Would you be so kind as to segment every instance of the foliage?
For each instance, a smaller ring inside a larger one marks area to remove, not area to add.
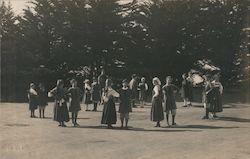
[[[221,68],[223,80],[232,82],[246,79],[247,74],[242,75],[242,69],[250,67],[246,62],[239,62],[246,58],[246,47],[244,34],[242,30],[246,21],[248,0],[177,0],[163,1],[159,0],[145,1],[135,1],[122,5],[117,0],[33,0],[31,6],[26,8],[23,15],[15,17],[10,7],[5,4],[1,4],[1,17],[5,17],[3,28],[2,58],[6,56],[15,57],[8,62],[13,64],[14,68],[9,68],[5,67],[5,70],[12,70],[22,84],[17,84],[16,88],[25,90],[29,82],[33,81],[38,82],[42,80],[47,83],[50,88],[58,77],[67,80],[74,77],[80,80],[84,78],[92,78],[98,72],[100,67],[104,67],[108,73],[116,77],[122,78],[129,77],[132,72],[150,78],[154,76],[159,76],[162,78],[168,75],[180,78],[181,74],[190,70],[197,61],[212,61],[213,64]],[[14,43],[16,47],[9,47]]]

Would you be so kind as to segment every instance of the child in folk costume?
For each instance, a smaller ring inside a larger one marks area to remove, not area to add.
[[[97,111],[97,106],[101,99],[101,97],[100,93],[101,93],[99,84],[98,84],[96,79],[93,79],[92,88],[92,92],[91,90],[92,95],[92,99],[94,107],[92,111]]]
[[[81,110],[80,101],[81,103],[81,98],[83,93],[81,89],[78,87],[77,86],[77,81],[74,79],[73,78],[70,82],[71,84],[71,88],[68,89],[68,93],[70,97],[69,100],[69,112],[73,113],[72,114],[72,123],[74,126],[75,127],[80,125],[77,123],[78,112]]]
[[[86,106],[85,112],[86,111],[91,111],[88,109],[88,105],[92,103],[91,98],[91,88],[92,90],[90,83],[90,82],[87,78],[84,82],[84,103]]]
[[[207,92],[209,93],[208,102],[210,104],[210,108],[209,108],[211,113],[213,114],[213,118],[217,118],[216,112],[217,114],[217,112],[221,112],[223,111],[222,100],[223,87],[219,80],[219,76],[217,75],[214,76],[215,80],[211,82],[211,89]]]
[[[131,91],[131,105],[132,107],[136,107],[135,103],[137,96],[137,86],[138,88],[137,83],[137,76],[134,74],[133,73],[131,81],[129,83],[129,88]]]
[[[28,91],[29,107],[30,112],[31,110],[31,114],[30,116],[31,118],[35,118],[36,117],[35,115],[35,111],[37,108],[38,104],[38,100],[37,97],[38,99],[38,94],[35,89],[35,84],[33,83],[30,84],[30,89]]]
[[[146,93],[148,90],[148,86],[146,82],[146,80],[143,76],[141,79],[141,84],[140,82],[138,86],[139,94],[139,100],[141,104],[141,108],[143,108],[145,103],[146,97]]]
[[[126,79],[122,81],[122,86],[123,86],[119,93],[120,93],[120,103],[119,110],[121,122],[121,128],[123,128],[124,126],[124,120],[125,118],[125,128],[128,128],[129,113],[132,112],[131,104],[130,103],[131,91],[128,87],[128,82]]]
[[[39,85],[38,91],[37,89],[38,97],[39,113],[39,117],[41,118],[45,118],[44,111],[45,113],[45,108],[48,104],[48,100],[47,91],[46,93],[45,88],[43,84],[41,82]]]
[[[65,123],[63,122],[68,122],[69,120],[69,115],[67,105],[67,101],[66,103],[67,97],[67,91],[64,87],[63,81],[61,80],[57,80],[57,82],[56,87],[51,90],[48,94],[49,97],[54,97],[55,101],[54,108],[54,120],[60,123],[59,124],[58,126],[65,127],[66,127]]]
[[[151,117],[151,121],[157,122],[156,126],[154,127],[160,127],[160,121],[164,120],[164,117],[162,103],[162,98],[161,81],[159,80],[160,79],[156,77],[154,78],[153,78],[152,82],[154,86],[152,94],[153,96],[152,95],[152,100]]]
[[[112,81],[111,79],[107,79],[106,82],[106,87],[104,93],[104,98],[103,96],[104,101],[104,105],[103,110],[101,124],[107,124],[109,129],[112,128],[112,124],[116,124],[117,119],[115,103],[114,98],[116,97],[118,98],[120,96],[118,92],[117,92],[111,87],[112,85]]]
[[[210,104],[208,104],[208,98],[210,94],[210,92],[209,92],[211,88],[211,82],[208,76],[204,75],[203,77],[204,81],[203,86],[202,97],[202,101],[204,105],[205,113],[205,117],[204,115],[202,119],[209,119],[209,110]]]
[[[172,83],[172,77],[170,76],[169,75],[166,79],[166,84],[163,86],[162,91],[163,89],[164,99],[164,106],[166,114],[167,125],[170,126],[169,121],[169,112],[171,112],[172,118],[172,125],[176,125],[175,121],[176,111],[177,107],[176,106],[175,94],[179,89],[178,87],[173,84]]]

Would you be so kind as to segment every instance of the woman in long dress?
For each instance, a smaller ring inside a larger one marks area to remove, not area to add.
[[[210,91],[209,92],[209,97],[208,102],[210,105],[209,109],[213,116],[213,118],[217,118],[217,117],[216,113],[221,112],[223,111],[222,100],[223,87],[219,80],[219,76],[217,75],[215,75],[214,79],[215,80],[211,82],[211,87],[212,87]]]
[[[151,121],[153,121],[157,123],[155,127],[160,127],[160,121],[164,120],[163,108],[162,103],[162,98],[161,83],[159,79],[159,78],[156,77],[152,79],[154,80],[152,81],[154,86],[152,94],[153,96],[152,95],[152,100],[151,117]]]
[[[104,105],[103,110],[101,124],[107,124],[109,129],[112,128],[112,124],[116,124],[117,120],[116,110],[114,98],[118,98],[120,96],[118,92],[117,92],[111,87],[112,85],[112,81],[111,79],[107,79],[106,82],[106,87],[104,93],[104,98],[103,96],[104,101]]]
[[[55,98],[54,111],[54,120],[58,122],[59,122],[59,124],[58,126],[66,127],[66,126],[64,122],[68,122],[69,120],[69,115],[67,105],[67,101],[66,103],[67,97],[67,91],[64,87],[63,81],[61,80],[57,80],[57,84],[55,88],[51,90],[48,94],[49,97],[53,97]]]
[[[37,117],[35,115],[35,110],[37,109],[38,105],[38,94],[36,90],[35,89],[35,84],[33,83],[30,84],[30,89],[28,91],[29,107],[30,112],[31,110],[31,116],[29,117],[33,118]]]

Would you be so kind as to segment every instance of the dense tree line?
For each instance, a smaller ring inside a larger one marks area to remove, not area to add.
[[[170,74],[177,77],[194,67],[194,63],[198,60],[205,59],[210,60],[222,69],[222,76],[225,81],[244,79],[249,75],[243,71],[248,65],[244,60],[248,56],[244,44],[245,35],[242,31],[246,22],[248,0],[177,0],[163,1],[159,0],[145,1],[134,1],[128,4],[122,5],[116,0],[34,0],[30,6],[26,8],[22,16],[15,16],[10,6],[3,2],[0,7],[1,25],[1,79],[2,100],[15,100],[24,97],[28,82],[46,82],[49,88],[59,78],[67,79],[73,77],[80,79],[93,76],[92,71],[104,66],[115,78],[127,77],[132,73],[151,77],[158,75],[164,76]]]

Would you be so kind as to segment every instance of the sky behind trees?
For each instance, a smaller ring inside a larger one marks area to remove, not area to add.
[[[30,0],[9,0],[11,4],[13,8],[13,10],[15,13],[16,14],[22,14],[23,11],[22,10],[27,6],[29,1],[32,1]],[[127,3],[133,1],[131,0],[121,0],[121,3]],[[4,0],[7,1],[8,1],[8,0]]]

